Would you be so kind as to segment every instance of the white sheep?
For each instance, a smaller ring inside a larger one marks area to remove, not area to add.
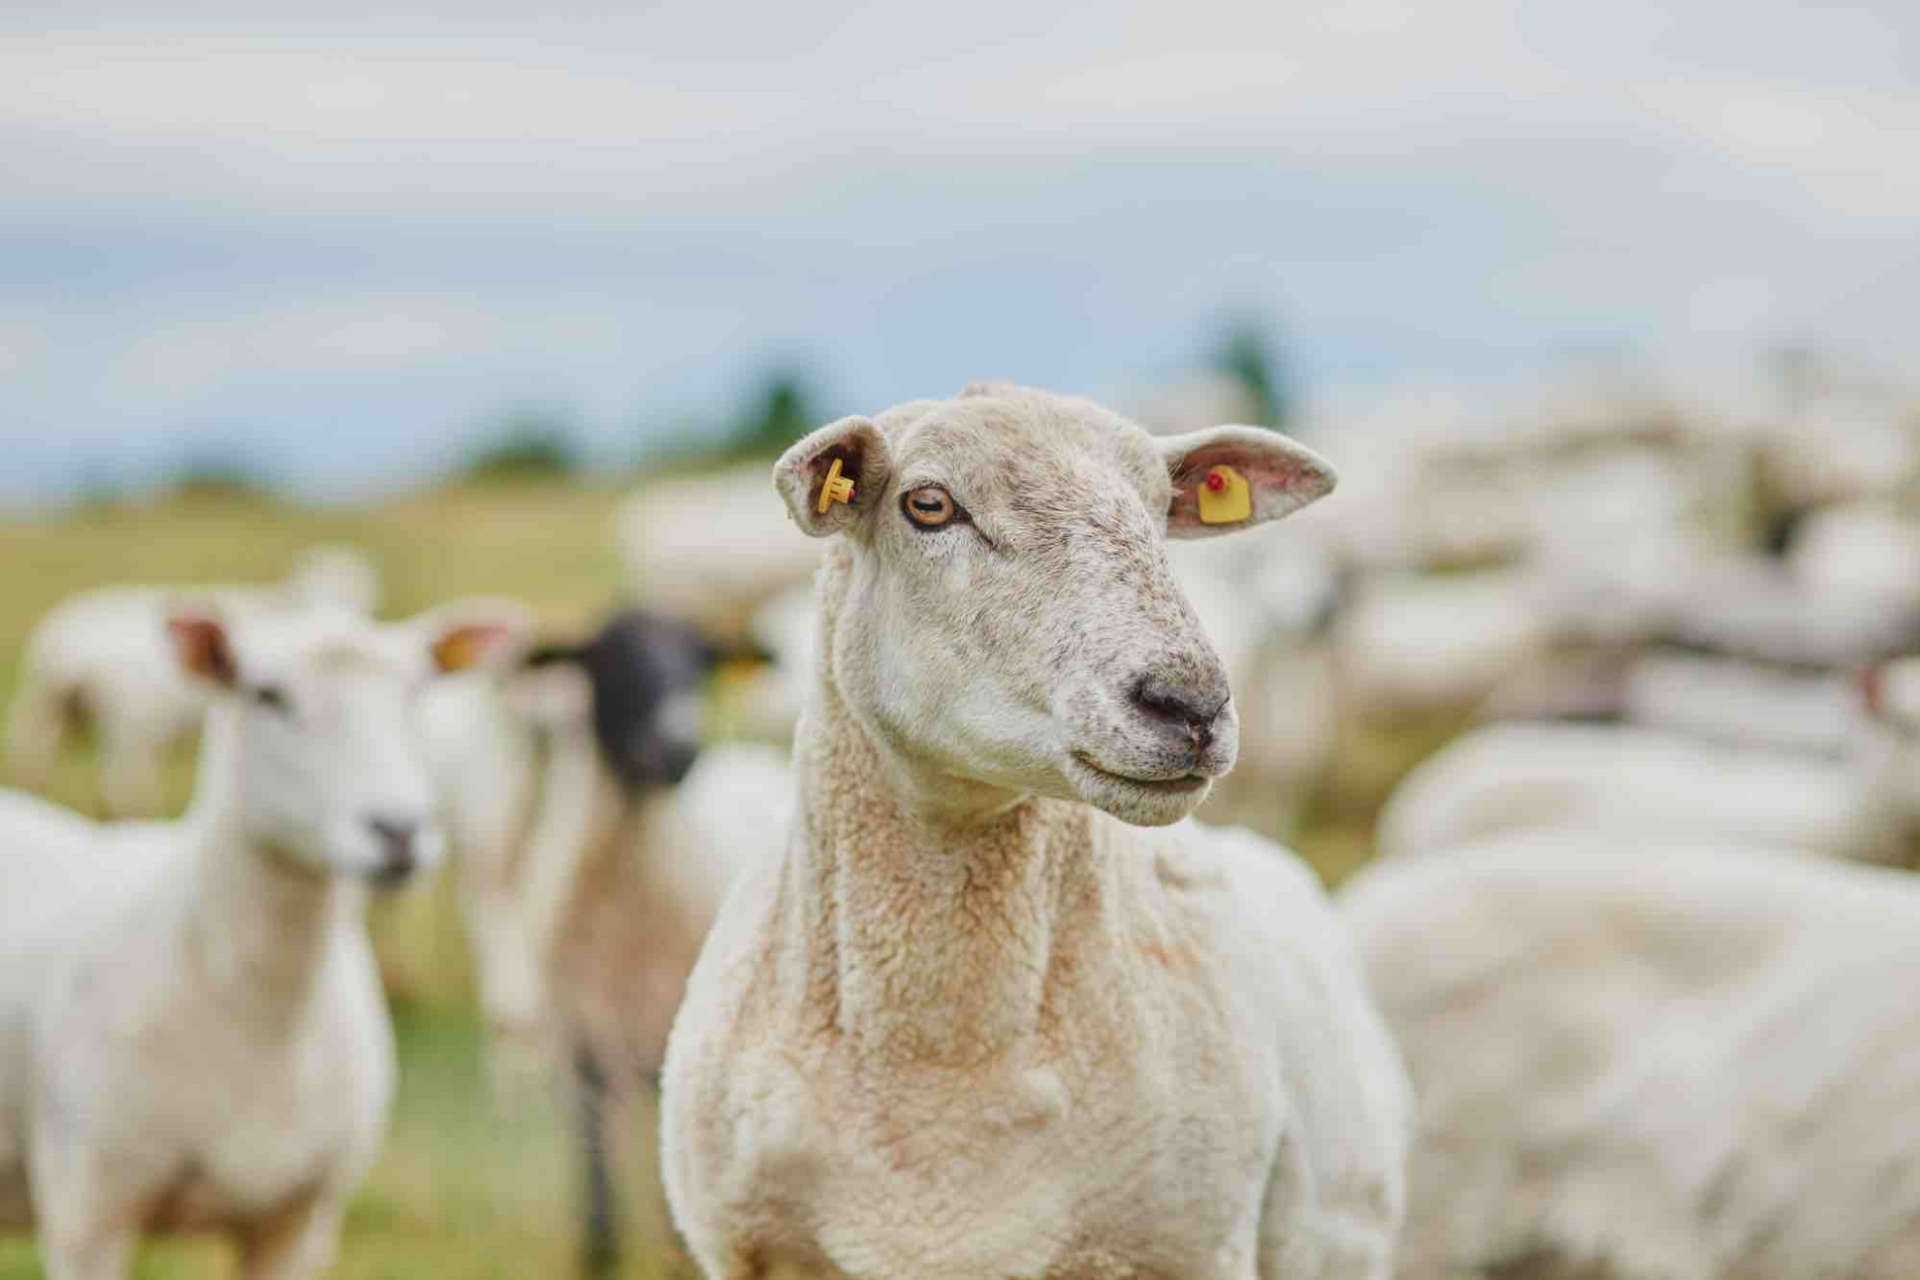
[[[100,825],[19,793],[0,793],[0,1227],[37,1229],[49,1280],[119,1280],[141,1235],[182,1230],[222,1230],[237,1239],[247,1280],[302,1280],[327,1268],[347,1199],[378,1149],[394,1075],[391,1034],[362,918],[367,882],[396,883],[439,857],[433,793],[410,721],[413,695],[433,668],[475,661],[511,642],[524,625],[516,614],[483,605],[442,610],[405,625],[380,627],[339,611],[247,613],[227,623],[211,612],[174,615],[170,627],[182,666],[214,691],[197,794],[181,821]]]
[[[1382,719],[1409,711],[1430,711],[1470,707],[1491,692],[1511,671],[1546,654],[1556,635],[1554,615],[1539,600],[1531,574],[1509,569],[1453,576],[1381,575],[1359,584],[1335,625],[1332,642],[1342,695],[1364,717]]]
[[[14,783],[34,790],[45,786],[62,738],[77,718],[89,719],[98,738],[100,799],[108,816],[157,816],[165,805],[160,774],[165,750],[198,727],[206,704],[202,691],[181,673],[167,645],[163,622],[171,602],[184,598],[214,602],[232,618],[249,612],[331,605],[367,615],[378,604],[378,580],[365,557],[347,548],[322,547],[305,554],[286,581],[270,587],[173,588],[134,586],[95,589],[67,598],[39,622],[30,636],[8,724],[6,757]]]
[[[1405,1082],[1332,912],[1310,870],[1284,850],[1246,832],[1177,824],[1233,762],[1236,730],[1224,672],[1172,578],[1162,540],[1232,531],[1285,515],[1333,486],[1325,463],[1274,432],[1230,427],[1159,440],[1087,401],[991,385],[825,426],[790,449],[775,469],[776,485],[803,531],[834,538],[820,579],[818,664],[795,755],[797,812],[782,857],[754,869],[730,894],[696,968],[668,1050],[661,1152],[671,1207],[694,1257],[709,1277],[1199,1276],[1386,1277],[1391,1271],[1406,1134]],[[1249,507],[1219,510],[1245,484]],[[827,488],[837,467],[851,490]]]
[[[1502,723],[1472,730],[1415,768],[1390,796],[1379,817],[1377,847],[1382,856],[1404,856],[1538,826],[1597,826],[1623,835],[1692,836],[1806,849],[1874,861],[1903,861],[1920,823],[1920,659],[1889,663],[1871,680],[1868,711],[1857,718],[1847,757],[1833,761],[1803,754],[1731,749],[1665,730],[1555,723]]]
[[[1803,519],[1786,555],[1787,570],[1809,592],[1862,597],[1910,609],[1920,606],[1920,524],[1885,502],[1863,501],[1817,509]]]
[[[585,1254],[596,1271],[610,1268],[618,1255],[612,1141],[632,1129],[623,1104],[643,1096],[658,1074],[685,982],[726,890],[744,867],[778,851],[790,784],[784,752],[747,743],[700,748],[700,699],[709,674],[731,655],[679,622],[633,610],[611,620],[586,644],[536,649],[522,667],[444,684],[426,705],[427,739],[457,857],[460,898],[473,943],[490,1038],[489,1059],[504,1100],[533,1084],[551,1084],[560,1062],[574,1066],[588,1188]]]
[[[766,507],[764,467],[749,465],[709,474],[676,477],[649,483],[623,504],[617,519],[616,539],[633,597],[654,609],[697,625],[706,633],[731,640],[742,636],[755,610],[782,591],[809,581],[819,561],[819,549]]]
[[[1815,1276],[1907,1280],[1920,1272],[1920,1156],[1909,1123],[1920,1098],[1920,993],[1912,980],[1920,931],[1920,887],[1906,873],[1823,861],[1789,852],[1549,830],[1365,870],[1339,895],[1384,1012],[1406,1055],[1419,1106],[1400,1274],[1403,1280],[1445,1280],[1465,1276],[1606,1276],[1629,1280],[1804,1280]]]

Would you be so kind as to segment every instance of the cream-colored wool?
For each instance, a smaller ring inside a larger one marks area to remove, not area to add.
[[[1226,531],[1197,524],[1190,485],[1221,461],[1253,479],[1255,520],[1277,518],[1332,487],[1324,463],[1275,434],[1236,427],[1159,441],[1088,401],[993,386],[827,427],[793,448],[775,471],[795,518],[813,533],[841,532],[821,573],[818,667],[796,745],[797,810],[784,857],[754,869],[729,897],[692,978],[668,1051],[662,1161],[675,1218],[707,1275],[892,1278],[1387,1277],[1399,1222],[1409,1102],[1397,1055],[1372,1008],[1341,928],[1310,872],[1287,852],[1247,833],[1179,822],[1233,760],[1231,707],[1189,730],[1142,713],[1127,696],[1142,675],[1164,678],[1197,708],[1225,700],[1225,678],[1168,568],[1161,539]],[[972,516],[933,531],[911,526],[901,496],[938,483]],[[809,499],[834,456],[857,478],[855,503],[816,515]]]
[[[1920,1273],[1920,1159],[1911,1130],[1920,1065],[1920,1001],[1913,979],[1920,934],[1920,887],[1910,874],[1755,848],[1666,840],[1630,844],[1605,834],[1547,829],[1425,857],[1374,864],[1339,894],[1383,1011],[1404,1049],[1418,1099],[1419,1121],[1400,1271],[1403,1280],[1490,1276],[1529,1280],[1605,1277],[1609,1280],[1909,1280]]]

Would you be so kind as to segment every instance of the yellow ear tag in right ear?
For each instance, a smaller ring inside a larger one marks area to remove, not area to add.
[[[817,506],[817,513],[825,514],[833,503],[850,503],[854,494],[854,481],[849,477],[842,477],[842,458],[835,457],[832,462],[822,487]]]
[[[1222,524],[1243,522],[1253,515],[1249,482],[1232,467],[1223,464],[1209,468],[1197,493],[1199,517],[1203,524]]]

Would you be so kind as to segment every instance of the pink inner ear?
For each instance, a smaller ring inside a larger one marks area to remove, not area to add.
[[[449,673],[466,669],[481,661],[511,636],[511,628],[499,623],[469,623],[449,630],[434,644],[432,652],[434,660],[441,671]]]
[[[194,674],[223,685],[232,685],[238,678],[237,664],[234,660],[222,625],[214,619],[200,616],[177,616],[168,619],[167,625],[182,666]]]
[[[1198,524],[1199,520],[1197,492],[1205,485],[1209,471],[1218,464],[1230,466],[1246,478],[1251,489],[1256,516],[1273,496],[1297,492],[1317,482],[1309,467],[1282,454],[1242,448],[1233,444],[1196,448],[1182,460],[1179,471],[1173,476],[1174,492],[1169,512],[1169,522],[1176,524]]]

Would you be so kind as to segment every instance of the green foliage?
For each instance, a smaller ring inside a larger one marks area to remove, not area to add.
[[[782,371],[769,377],[751,405],[740,417],[728,435],[724,451],[731,459],[774,458],[819,424],[804,379],[793,371]]]
[[[1258,424],[1277,429],[1286,427],[1293,418],[1295,407],[1291,375],[1277,343],[1264,324],[1256,320],[1244,319],[1229,324],[1211,362],[1214,371],[1238,381],[1246,388],[1257,410]]]
[[[270,487],[259,477],[251,465],[241,458],[212,450],[204,450],[188,456],[174,473],[168,487],[171,493],[185,499],[237,501],[264,501],[272,497]]]
[[[567,424],[556,415],[539,412],[522,412],[509,416],[471,456],[461,468],[461,476],[467,480],[486,482],[563,478],[572,475],[579,468]]]

